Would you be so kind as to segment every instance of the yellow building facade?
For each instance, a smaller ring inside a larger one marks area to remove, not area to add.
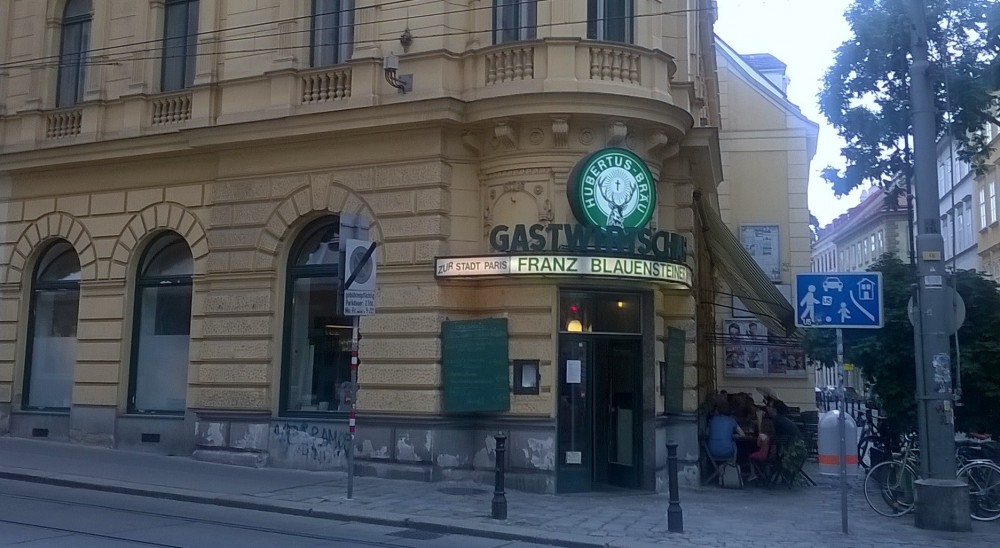
[[[719,218],[719,94],[713,53],[712,2],[648,0],[629,2],[556,0],[534,2],[228,1],[17,0],[0,5],[0,380],[0,429],[12,435],[193,456],[220,462],[313,469],[343,468],[352,446],[359,473],[424,479],[492,477],[496,432],[508,435],[509,486],[547,492],[585,491],[604,484],[651,491],[663,485],[666,438],[679,439],[686,481],[697,481],[699,453],[694,413],[713,383],[714,355],[705,333],[713,329],[717,253],[740,252],[703,234]],[[351,325],[342,297],[351,239],[376,243],[375,314],[360,317],[356,399],[352,399]],[[604,150],[627,160],[628,173],[614,172],[631,189],[655,180],[647,207],[640,193],[603,193],[601,227],[581,220],[574,169]],[[566,272],[538,266],[545,256],[570,257],[590,270]],[[482,271],[493,257],[513,262],[520,255],[535,271]],[[488,258],[455,276],[444,267],[466,257]],[[357,406],[357,438],[348,434],[348,414]],[[648,213],[640,225],[628,225],[636,208]]]

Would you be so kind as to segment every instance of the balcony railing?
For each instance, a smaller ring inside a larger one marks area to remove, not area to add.
[[[81,133],[82,119],[82,109],[76,108],[77,109],[62,110],[46,114],[45,139],[58,139],[77,135]]]
[[[590,46],[590,78],[596,80],[607,80],[623,82],[633,84],[641,84],[641,75],[640,71],[641,59],[640,53],[632,49],[612,46]]]
[[[485,82],[487,86],[517,80],[529,80],[534,78],[534,60],[535,48],[531,46],[517,46],[505,49],[492,51],[485,53],[485,67],[486,73]]]
[[[350,68],[327,70],[305,74],[301,76],[302,93],[301,104],[312,104],[323,103],[350,98],[352,82],[351,83],[352,72]]]
[[[151,125],[156,126],[170,125],[183,122],[191,118],[192,106],[192,93],[187,93],[155,98],[152,102]]]

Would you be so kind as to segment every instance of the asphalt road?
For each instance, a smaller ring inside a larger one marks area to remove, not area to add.
[[[295,516],[85,490],[14,481],[0,480],[0,546],[16,546],[20,548],[59,548],[174,547],[243,548],[261,547],[304,548],[318,547],[373,548],[528,548],[540,545],[373,525]]]

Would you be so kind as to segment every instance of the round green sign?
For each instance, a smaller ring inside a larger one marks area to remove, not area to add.
[[[645,163],[631,151],[618,148],[607,148],[595,152],[583,158],[574,168],[569,177],[567,192],[572,211],[581,224],[604,228],[612,227],[635,229],[644,227],[651,219],[656,200],[656,186],[651,173]]]

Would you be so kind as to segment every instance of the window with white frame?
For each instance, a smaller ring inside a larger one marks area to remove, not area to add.
[[[971,197],[964,199],[965,221],[964,231],[965,237],[965,244],[962,249],[971,246],[974,242],[973,231]]]
[[[493,9],[493,30],[494,44],[500,44],[524,40],[536,39],[537,12],[537,0],[494,0]]]
[[[989,200],[991,216],[991,223],[994,223],[998,221],[997,214],[997,205],[996,182],[992,180],[989,184]]]
[[[313,0],[313,8],[311,22],[311,65],[315,67],[334,65],[346,62],[353,53],[355,0]]]
[[[986,192],[984,188],[980,188],[979,193],[979,204],[980,224],[980,228],[984,228],[990,224],[989,217],[988,219],[987,215]]]
[[[954,229],[955,233],[955,243],[958,249],[962,249],[964,246],[964,233],[962,229],[964,226],[964,210],[960,204],[956,209],[954,215],[954,221],[955,225]]]
[[[587,31],[589,39],[618,42],[632,43],[634,38],[633,26],[634,10],[634,0],[588,0],[588,12]]]

